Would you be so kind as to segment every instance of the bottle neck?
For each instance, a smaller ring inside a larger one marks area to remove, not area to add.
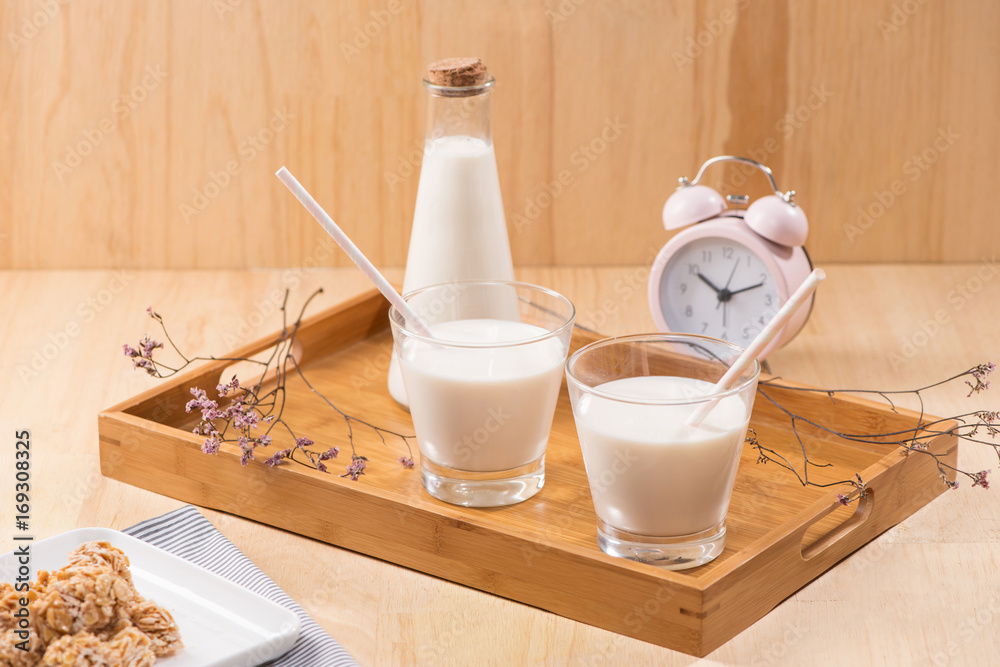
[[[460,88],[436,86],[425,81],[428,97],[428,106],[426,136],[428,142],[444,137],[455,136],[468,136],[482,140],[488,145],[492,145],[491,106],[493,79],[479,86]]]

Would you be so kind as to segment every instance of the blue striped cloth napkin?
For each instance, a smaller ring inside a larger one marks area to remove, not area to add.
[[[123,532],[178,556],[281,605],[294,612],[301,620],[300,635],[291,650],[283,656],[265,664],[277,667],[337,667],[358,666],[357,662],[294,601],[218,530],[194,506],[186,506],[161,516],[141,522]]]

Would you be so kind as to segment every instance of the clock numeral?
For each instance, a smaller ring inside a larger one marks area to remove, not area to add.
[[[712,259],[712,252],[709,250],[703,250],[702,253],[702,261],[706,262],[707,263],[711,263]]]
[[[760,275],[760,282],[762,283],[766,283],[767,279],[767,274],[762,272]]]
[[[741,335],[744,340],[749,339],[752,331],[750,326],[746,324],[741,331]]]
[[[701,272],[700,271],[700,266],[697,264],[689,264],[689,273],[692,275],[696,275]]]
[[[764,302],[766,306],[771,306],[773,301],[772,296],[771,294],[766,294]]]
[[[687,290],[687,286],[686,283],[682,283],[681,282],[680,287],[681,294],[685,294]]]
[[[766,325],[767,324],[767,320],[766,316],[762,316],[758,318],[758,323],[762,326]]]
[[[722,254],[724,259],[730,259],[733,257],[734,251],[732,247],[727,246],[722,249]]]
[[[707,330],[708,326],[708,323],[703,321],[702,324],[702,328],[700,333],[704,334]]]
[[[724,331],[723,331],[720,337],[725,340],[727,340],[729,339],[728,332]]]
[[[685,316],[690,317],[692,317],[693,313],[693,307],[689,305],[685,308],[684,312]]]

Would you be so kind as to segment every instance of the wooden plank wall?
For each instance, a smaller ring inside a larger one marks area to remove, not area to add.
[[[817,261],[980,261],[1000,246],[991,193],[1000,167],[1000,4],[986,0],[805,0],[505,0],[499,1],[321,0],[8,0],[1,12],[0,101],[0,268],[134,267],[138,268],[249,267],[346,264],[324,241],[323,233],[272,175],[286,163],[378,264],[403,265],[417,184],[424,117],[423,66],[450,55],[481,54],[498,80],[494,111],[496,149],[515,259],[518,264],[617,264],[646,262],[667,237],[658,214],[678,175],[691,176],[704,159],[725,152],[765,158],[783,188],[795,188],[813,226],[808,246]],[[714,179],[731,192],[762,190],[756,178],[744,186],[739,172],[723,172]],[[564,171],[572,182],[552,197],[545,188]]]

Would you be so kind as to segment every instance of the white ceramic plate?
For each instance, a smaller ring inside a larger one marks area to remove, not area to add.
[[[177,624],[185,647],[174,656],[156,661],[158,667],[251,667],[279,657],[292,647],[300,631],[300,621],[293,612],[179,557],[121,532],[104,528],[81,528],[30,544],[31,580],[35,581],[37,569],[54,570],[66,565],[68,553],[87,541],[105,541],[125,552],[128,557],[135,587],[142,596],[169,610]],[[0,580],[12,582],[18,569],[14,552],[0,556]]]

